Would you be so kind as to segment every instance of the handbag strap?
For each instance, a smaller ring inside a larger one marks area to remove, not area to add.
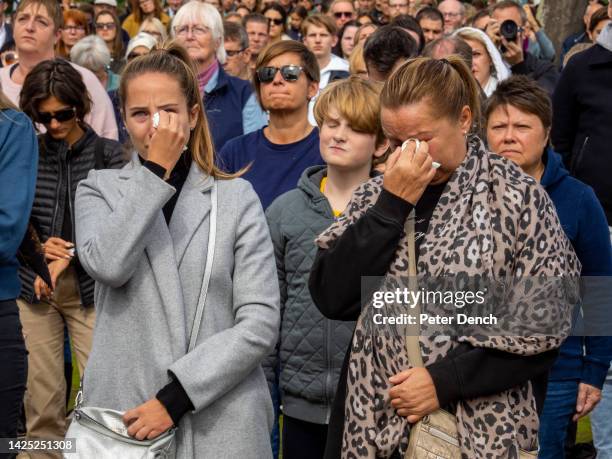
[[[416,291],[418,287],[417,282],[415,230],[415,210],[413,209],[406,221],[404,229],[408,237],[409,279],[409,287],[412,291]],[[409,362],[415,367],[423,367],[424,365],[420,349],[419,337],[420,333],[420,327],[417,319],[414,324],[406,325],[406,333],[405,337],[406,343],[406,349]],[[412,314],[416,317],[419,317],[421,310],[420,302],[416,301],[412,310]]]
[[[211,209],[209,222],[210,222],[208,243],[204,276],[200,295],[190,336],[188,351],[189,353],[195,348],[202,320],[204,307],[208,291],[212,270],[216,240],[217,212],[217,182],[213,177],[213,183],[211,191]]]

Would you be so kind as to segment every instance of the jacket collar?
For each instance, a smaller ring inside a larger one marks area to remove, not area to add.
[[[220,90],[229,84],[229,77],[227,73],[223,69],[221,64],[219,64],[218,70],[217,74],[213,76],[205,88],[205,93],[210,94]]]
[[[177,200],[169,228],[166,225],[161,208],[154,224],[155,231],[164,233],[169,230],[174,248],[175,260],[179,268],[188,245],[194,234],[210,211],[211,204],[209,199],[204,199],[202,195],[211,190],[213,183],[213,178],[205,173],[192,161],[188,176]],[[122,180],[128,180],[141,165],[138,154],[134,151],[131,161],[120,172],[118,177]],[[157,248],[147,246],[147,251],[155,253]]]
[[[78,155],[98,136],[90,126],[85,123],[81,123],[81,127],[84,131],[83,136],[76,142],[72,145],[71,149],[73,155]],[[64,140],[55,140],[48,132],[41,135],[41,137],[45,151],[49,154],[61,154],[69,149],[67,142]]]
[[[612,62],[612,52],[604,47],[598,43],[589,49],[590,54],[588,63],[590,67],[608,63]]]

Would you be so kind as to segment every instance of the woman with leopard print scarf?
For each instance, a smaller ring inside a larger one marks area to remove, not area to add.
[[[453,56],[447,59],[414,58],[397,70],[386,83],[381,95],[381,121],[394,152],[388,160],[385,175],[375,177],[357,189],[342,216],[317,239],[319,250],[310,277],[311,296],[323,314],[332,319],[358,321],[340,380],[328,434],[326,458],[402,458],[406,452],[410,426],[442,406],[456,415],[461,453],[464,458],[516,458],[520,449],[537,449],[538,415],[545,392],[547,373],[556,358],[556,351],[570,330],[571,308],[575,302],[580,264],[559,223],[555,210],[545,191],[511,162],[488,153],[480,138],[468,135],[474,119],[480,119],[478,86],[464,62]],[[509,293],[495,311],[506,326],[479,333],[432,336],[431,329],[421,326],[419,342],[425,368],[413,368],[407,360],[406,336],[372,327],[372,286],[367,286],[362,300],[360,285],[363,276],[385,276],[380,290],[387,293],[408,275],[409,243],[404,228],[410,214],[415,216],[417,277],[420,283],[431,279],[459,275],[494,279]],[[528,291],[525,279],[541,279],[541,283]],[[405,151],[402,146],[411,137],[421,142],[409,142]]]

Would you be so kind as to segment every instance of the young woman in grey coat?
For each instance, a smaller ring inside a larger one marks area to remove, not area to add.
[[[153,439],[173,426],[177,426],[177,458],[271,457],[269,432],[273,419],[272,406],[261,363],[276,343],[279,320],[279,294],[272,246],[260,202],[248,182],[221,173],[214,167],[212,141],[206,123],[196,78],[185,50],[174,44],[131,61],[124,71],[119,91],[124,119],[135,150],[133,161],[120,171],[95,171],[77,191],[77,246],[83,266],[96,281],[97,320],[92,350],[83,380],[83,405],[126,411],[123,420],[131,437]],[[213,269],[195,350],[187,353],[188,343],[202,287],[209,234],[210,192],[214,180],[218,181],[218,214]]]

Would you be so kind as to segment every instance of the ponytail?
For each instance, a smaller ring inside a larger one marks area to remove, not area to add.
[[[465,106],[470,108],[473,126],[479,124],[481,119],[480,96],[480,89],[469,68],[459,56],[452,55],[447,58],[438,60],[426,57],[420,57],[409,60],[397,69],[386,82],[381,93],[381,106],[385,108],[398,108],[404,105],[418,103],[425,99],[430,103],[433,113],[436,117],[445,117],[458,120]]]

